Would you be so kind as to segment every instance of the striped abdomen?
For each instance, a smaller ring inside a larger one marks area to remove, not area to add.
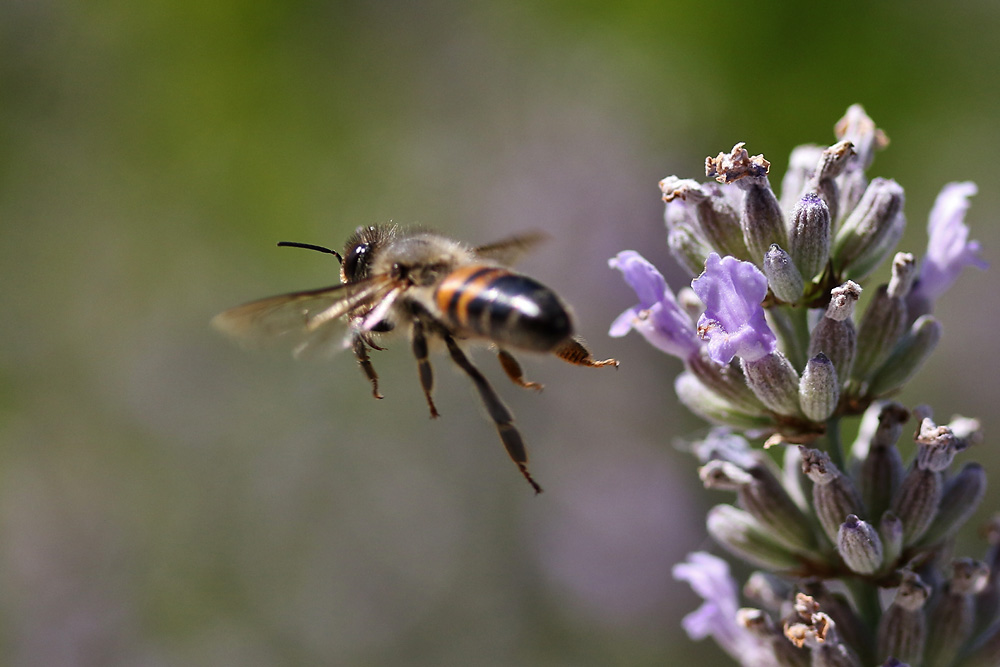
[[[573,335],[572,325],[565,306],[553,291],[529,277],[493,266],[469,265],[458,269],[445,277],[435,290],[434,299],[446,322],[461,336],[475,336],[487,338],[501,345],[542,352],[549,352]]]

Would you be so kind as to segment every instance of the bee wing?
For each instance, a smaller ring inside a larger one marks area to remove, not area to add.
[[[535,249],[539,245],[548,239],[549,235],[543,232],[535,231],[510,237],[475,248],[475,253],[481,257],[493,260],[501,264],[509,265],[514,263],[524,254]]]
[[[284,294],[247,303],[225,311],[214,317],[212,323],[214,328],[248,345],[255,347],[281,341],[293,344],[297,353],[305,349],[320,346],[338,338],[338,334],[346,329],[345,315],[357,308],[374,305],[394,286],[394,282],[383,276],[360,281],[312,290]]]

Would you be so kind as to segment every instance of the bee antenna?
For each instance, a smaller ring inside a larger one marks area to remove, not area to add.
[[[334,255],[341,264],[344,262],[340,253],[334,250],[318,245],[295,242],[279,242],[276,244],[280,247],[294,247],[314,250]]]

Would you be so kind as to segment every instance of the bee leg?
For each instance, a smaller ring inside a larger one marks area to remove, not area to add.
[[[540,392],[544,387],[539,383],[524,380],[522,368],[519,363],[513,355],[504,349],[500,348],[497,353],[501,366],[513,383],[521,387],[533,389]]]
[[[444,333],[443,337],[453,360],[473,381],[509,455],[536,493],[541,493],[543,489],[534,481],[527,468],[528,456],[521,435],[513,423],[513,416],[484,376],[468,359],[449,334]]]
[[[365,340],[361,335],[357,335],[354,339],[353,351],[360,365],[366,376],[371,383],[373,396],[378,399],[384,398],[378,391],[378,376],[370,360],[367,350],[367,345]]]
[[[417,361],[421,385],[429,407],[431,418],[437,418],[439,414],[432,398],[433,380],[433,372],[428,356],[428,348],[423,323],[418,317],[413,320],[412,337],[412,349]]]
[[[553,352],[558,357],[572,364],[593,367],[618,366],[619,362],[614,359],[610,359],[599,361],[595,360],[590,352],[581,341],[575,338],[570,338],[558,346]]]

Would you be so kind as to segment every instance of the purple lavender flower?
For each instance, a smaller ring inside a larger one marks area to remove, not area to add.
[[[626,250],[609,260],[609,266],[621,271],[626,281],[633,289],[639,298],[639,304],[626,310],[612,324],[608,334],[613,337],[621,337],[633,329],[643,335],[649,343],[661,350],[682,359],[687,359],[699,349],[700,343],[690,317],[679,305],[660,272],[636,251]]]
[[[755,361],[773,352],[777,345],[776,337],[766,323],[762,303],[768,291],[767,277],[751,263],[740,261],[733,257],[720,258],[718,254],[712,252],[706,260],[704,272],[692,282],[692,287],[705,306],[705,311],[698,321],[698,333],[709,341],[708,350],[712,359],[720,364],[727,364],[737,355],[746,361]]]
[[[773,653],[760,638],[737,622],[737,612],[739,608],[737,584],[730,574],[729,566],[724,560],[705,552],[696,552],[689,555],[688,561],[673,566],[673,574],[676,579],[687,581],[704,602],[700,608],[684,617],[682,624],[688,635],[694,640],[700,640],[711,635],[721,648],[743,665],[767,664],[773,660]]]
[[[938,196],[929,217],[928,230],[928,249],[921,266],[919,281],[914,290],[931,304],[948,289],[967,265],[982,269],[988,268],[988,264],[979,257],[980,245],[977,241],[968,241],[969,229],[963,220],[969,207],[969,198],[977,193],[977,186],[971,182],[948,183]]]

